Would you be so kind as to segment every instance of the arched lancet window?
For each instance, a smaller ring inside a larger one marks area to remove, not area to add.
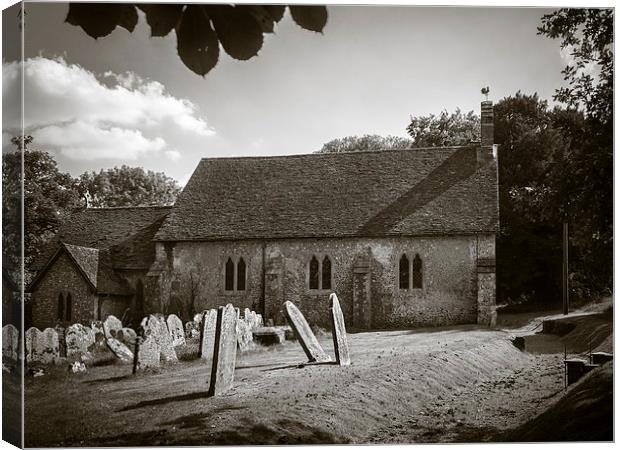
[[[310,262],[309,267],[309,289],[319,289],[319,263],[316,257],[313,256]]]
[[[68,293],[66,298],[65,313],[65,320],[67,321],[71,321],[72,319],[72,297],[70,293]]]
[[[225,290],[230,291],[234,290],[234,264],[231,258],[228,258],[228,259],[225,266]]]
[[[58,297],[57,314],[57,319],[60,320],[64,320],[64,303],[65,305],[63,294],[59,293]]]
[[[331,262],[328,256],[325,256],[322,262],[322,289],[331,289]]]
[[[422,262],[419,254],[416,254],[413,260],[412,265],[412,287],[415,289],[422,289]]]
[[[240,258],[240,259],[237,266],[237,290],[245,290],[246,272],[246,266],[245,262],[243,258]]]
[[[399,261],[399,289],[409,289],[409,258],[404,253]]]

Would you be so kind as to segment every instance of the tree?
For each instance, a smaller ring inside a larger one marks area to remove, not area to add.
[[[323,145],[323,146],[317,153],[333,153],[357,151],[379,150],[392,149],[409,148],[412,143],[411,139],[394,136],[365,135],[361,137],[357,136],[350,136],[330,141]]]
[[[76,191],[86,200],[89,207],[149,206],[162,205],[170,205],[174,203],[181,189],[176,180],[160,172],[146,171],[140,167],[131,167],[124,165],[112,169],[102,170],[98,173],[92,172],[84,172],[76,182]]]
[[[554,39],[561,38],[561,48],[570,55],[571,61],[562,72],[567,85],[556,90],[555,99],[567,105],[571,111],[567,111],[558,116],[558,123],[572,144],[563,155],[558,156],[545,175],[557,185],[563,184],[562,199],[564,218],[569,220],[571,231],[571,244],[577,245],[582,251],[582,259],[575,262],[589,268],[580,270],[587,274],[588,283],[599,289],[603,286],[611,287],[611,269],[613,258],[613,47],[613,9],[561,9],[542,17],[542,24],[538,29],[539,33]],[[574,118],[582,113],[577,125]]]
[[[611,122],[613,115],[613,22],[614,16],[613,9],[598,9],[564,8],[542,17],[542,24],[538,29],[538,33],[554,39],[561,38],[561,48],[568,52],[572,60],[562,72],[569,86],[559,88],[556,92],[555,99],[573,108],[583,107],[588,117],[604,123]]]
[[[427,116],[411,117],[411,121],[406,130],[413,140],[413,147],[433,147],[466,145],[474,141],[480,141],[480,118],[472,110],[464,115],[458,107],[455,112],[449,115],[445,109],[438,117],[432,114]]]
[[[145,13],[147,22],[151,30],[151,36],[164,37],[174,29],[177,37],[177,52],[184,64],[196,74],[204,76],[218,63],[220,45],[228,55],[238,60],[246,60],[257,55],[263,44],[265,33],[273,33],[275,26],[283,17],[287,5],[270,5],[164,4],[82,3],[70,3],[66,21],[72,25],[79,26],[90,36],[96,39],[110,34],[118,25],[133,33],[138,20],[138,8]],[[309,31],[322,32],[327,22],[327,11],[325,6],[311,5],[313,6],[289,5],[289,10],[294,21],[301,27]]]
[[[28,144],[33,140],[29,135],[22,140],[21,136],[12,140],[18,147],[18,151],[3,154],[2,171],[3,195],[2,201],[3,213],[3,259],[14,267],[18,267],[18,259],[20,255],[15,254],[11,249],[15,248],[15,243],[21,241],[21,225],[16,218],[21,210],[22,194],[21,182],[22,178],[21,168],[23,156],[24,171],[23,185],[24,217],[24,251],[26,268],[39,253],[42,247],[57,231],[61,223],[67,216],[71,210],[79,205],[79,197],[73,188],[74,181],[70,174],[59,171],[53,157],[44,151],[21,149],[22,142]]]

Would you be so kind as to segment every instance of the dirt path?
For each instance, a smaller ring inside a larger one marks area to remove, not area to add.
[[[26,380],[26,446],[192,445],[258,443],[337,443],[482,441],[494,430],[512,428],[541,409],[543,404],[563,388],[562,358],[555,355],[530,355],[515,349],[505,332],[458,327],[448,329],[362,333],[349,335],[353,365],[344,369],[334,365],[298,365],[306,359],[300,346],[296,342],[239,355],[233,389],[221,397],[207,398],[208,372],[200,361],[183,362],[154,373],[132,377],[128,366],[93,367],[86,375],[55,374]],[[319,339],[326,350],[332,351],[331,335],[322,335]]]

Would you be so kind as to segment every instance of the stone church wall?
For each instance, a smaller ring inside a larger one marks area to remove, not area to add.
[[[264,312],[265,319],[272,319],[277,323],[284,323],[281,307],[284,301],[289,300],[296,304],[311,324],[328,327],[329,293],[333,291],[338,294],[347,323],[352,328],[389,328],[419,326],[431,326],[477,322],[479,313],[478,276],[477,264],[479,244],[489,258],[494,256],[494,238],[490,235],[481,239],[473,235],[469,236],[411,238],[405,237],[366,239],[358,238],[217,242],[181,242],[173,244],[158,243],[159,267],[166,266],[158,277],[159,291],[169,296],[161,301],[168,304],[193,302],[193,310],[198,311],[231,303],[240,308],[248,308]],[[398,263],[404,252],[412,259],[418,253],[422,261],[423,289],[400,290],[398,283]],[[314,254],[320,262],[327,254],[332,264],[332,289],[309,290],[309,262]],[[224,290],[225,264],[229,257],[237,264],[240,257],[244,259],[247,269],[245,291],[228,291]],[[494,305],[494,296],[484,294],[484,312]],[[494,281],[484,274],[483,286],[486,291]]]

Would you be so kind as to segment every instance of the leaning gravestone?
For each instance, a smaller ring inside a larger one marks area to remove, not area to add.
[[[26,331],[26,356],[27,362],[38,362],[46,364],[55,362],[59,357],[59,342],[57,332],[51,328],[47,328],[42,332],[33,327]]]
[[[124,344],[115,338],[108,338],[106,341],[107,346],[112,352],[115,356],[125,363],[132,363],[134,360],[134,356],[131,350]]]
[[[211,376],[208,394],[210,396],[218,395],[230,389],[233,385],[235,368],[237,343],[236,328],[238,316],[236,310],[231,304],[218,308],[215,342],[215,348],[211,372]]]
[[[332,332],[336,361],[339,365],[344,366],[350,365],[350,359],[349,350],[343,314],[337,296],[333,292],[330,296],[332,327]]]
[[[176,346],[185,345],[186,341],[184,335],[183,324],[180,318],[174,314],[172,314],[167,317],[166,321],[170,336],[171,336],[173,346],[176,347]]]
[[[284,302],[284,308],[286,316],[305,353],[308,358],[309,362],[328,362],[332,360],[323,350],[303,315],[295,305],[289,301]]]
[[[215,346],[215,338],[218,310],[212,309],[204,312],[201,325],[200,334],[200,343],[199,347],[200,351],[200,357],[203,359],[212,360]]]
[[[2,332],[2,356],[13,361],[17,361],[18,357],[19,345],[19,332],[16,327],[11,324],[8,324],[3,327]]]
[[[84,356],[88,357],[89,353],[89,349],[95,342],[95,336],[92,329],[81,324],[77,323],[70,326],[65,329],[66,354],[68,358],[76,357],[77,358]]]
[[[118,331],[122,329],[123,327],[122,323],[119,319],[112,315],[109,315],[103,323],[104,332],[106,339],[115,338]]]

